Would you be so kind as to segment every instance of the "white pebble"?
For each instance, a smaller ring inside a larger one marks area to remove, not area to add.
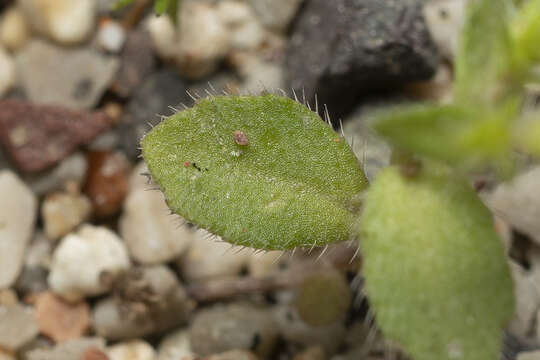
[[[248,261],[252,254],[250,249],[235,248],[230,244],[221,241],[216,237],[212,237],[209,233],[204,230],[198,230],[195,234],[195,239],[185,255],[177,261],[186,280],[191,281],[206,280],[210,278],[237,275],[246,266]]]
[[[27,16],[33,28],[39,32],[48,36],[53,40],[63,44],[69,45],[85,41],[91,33],[94,27],[97,5],[95,0],[19,0],[22,9]]]
[[[107,354],[110,360],[155,360],[157,356],[155,350],[148,343],[141,340],[133,340],[128,342],[118,344],[111,347],[107,350]]]
[[[110,20],[106,22],[100,26],[97,36],[99,46],[106,51],[112,53],[116,53],[120,52],[125,42],[126,38],[126,34],[124,29],[118,22]]]
[[[91,212],[91,204],[88,198],[81,194],[77,193],[53,193],[45,198],[42,204],[41,211],[42,217],[44,222],[45,232],[49,239],[55,240],[67,234],[87,219]]]
[[[9,170],[0,171],[0,281],[0,288],[9,287],[14,283],[21,270],[26,249],[33,233],[37,207],[37,200],[35,195],[31,191],[14,173]]]
[[[159,16],[151,15],[147,20],[145,24],[151,38],[153,47],[158,56],[166,60],[174,58],[177,49],[176,34],[176,30],[169,16]]]
[[[68,300],[75,301],[87,296],[98,295],[106,292],[110,284],[100,281],[100,274],[105,273],[114,275],[129,268],[130,264],[126,248],[118,236],[107,228],[88,225],[84,225],[77,233],[70,234],[63,238],[54,252],[48,282],[52,290]]]
[[[467,0],[438,0],[426,2],[424,6],[424,15],[427,25],[432,37],[443,56],[449,60],[453,60],[456,54],[458,45],[458,40],[464,20]]]
[[[30,37],[30,29],[26,19],[18,7],[13,6],[3,12],[4,13],[0,19],[0,41],[7,50],[15,52],[24,46]]]

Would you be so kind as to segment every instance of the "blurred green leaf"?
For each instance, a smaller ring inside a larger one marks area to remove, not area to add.
[[[388,338],[398,342],[414,360],[496,360],[500,353],[503,329],[514,310],[512,283],[501,240],[495,231],[492,214],[483,204],[465,179],[446,167],[425,163],[423,169],[415,178],[404,178],[397,167],[386,168],[377,176],[367,192],[363,212],[355,228],[360,236],[366,292],[371,305],[375,311],[377,324]]]
[[[514,44],[514,59],[516,67],[523,72],[527,71],[532,64],[540,59],[540,0],[529,0],[522,5],[511,23],[511,33]]]
[[[475,103],[480,102],[489,104],[498,99],[508,90],[502,87],[509,85],[502,82],[511,65],[512,47],[508,26],[508,20],[511,4],[505,0],[481,0],[470,2],[466,16],[464,27],[460,38],[458,54],[455,61],[455,101],[462,103]]]
[[[121,9],[131,4],[135,0],[118,0],[111,6],[112,11],[116,11]]]
[[[520,121],[516,127],[514,140],[518,149],[526,153],[540,158],[540,114],[531,115],[530,114],[522,121]]]
[[[155,0],[154,3],[154,12],[159,15],[166,13],[169,9],[170,4],[170,0]]]
[[[497,167],[505,168],[511,145],[511,123],[518,110],[518,101],[510,100],[494,108],[461,106],[457,105],[414,105],[406,107],[402,107],[380,113],[374,116],[373,126],[378,133],[387,139],[399,149],[441,160],[453,165],[466,169],[483,166],[487,163]]]

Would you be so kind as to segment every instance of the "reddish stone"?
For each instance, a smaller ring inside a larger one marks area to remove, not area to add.
[[[14,99],[0,100],[0,143],[16,165],[21,171],[29,173],[42,171],[54,165],[69,155],[79,146],[90,142],[101,133],[111,127],[111,120],[102,112],[87,112],[70,110],[64,107],[49,105],[37,105],[24,101]]]
[[[50,338],[56,342],[61,342],[82,337],[88,329],[90,324],[90,313],[89,306],[86,302],[72,303],[68,303],[51,292],[46,292],[36,296],[35,301],[35,307],[36,317],[40,331],[44,335]]]
[[[102,218],[108,217],[116,214],[120,209],[124,199],[128,191],[128,163],[125,157],[119,153],[108,151],[94,151],[88,153],[88,170],[84,191],[90,199],[96,216]]]
[[[101,350],[95,347],[91,347],[87,349],[86,349],[81,358],[81,360],[109,360],[109,357]]]

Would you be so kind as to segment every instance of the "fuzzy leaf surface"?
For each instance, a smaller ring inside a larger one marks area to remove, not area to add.
[[[348,239],[355,214],[358,209],[360,194],[367,185],[366,178],[348,144],[341,138],[315,113],[289,98],[271,95],[258,96],[225,96],[208,98],[199,102],[196,106],[168,118],[146,135],[142,142],[143,155],[151,173],[160,185],[171,209],[190,221],[234,244],[264,249],[285,249],[327,244]]]
[[[376,320],[385,335],[401,344],[414,360],[493,360],[499,357],[503,328],[514,309],[512,283],[501,240],[496,233],[490,212],[484,206],[468,183],[441,167],[425,169],[415,178],[404,178],[396,167],[389,167],[379,174],[368,191],[364,211],[357,225],[363,257],[363,270],[367,295],[376,313]]]

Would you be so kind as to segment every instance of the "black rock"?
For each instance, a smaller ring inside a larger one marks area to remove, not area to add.
[[[144,134],[150,130],[151,126],[157,125],[161,120],[161,116],[169,116],[175,113],[175,109],[183,109],[182,103],[191,104],[191,100],[186,92],[187,88],[185,83],[180,77],[177,72],[170,70],[162,70],[151,75],[145,80],[141,86],[134,91],[133,95],[128,104],[120,125],[118,129],[120,132],[120,145],[127,156],[133,159],[140,154],[139,147],[140,141]]]
[[[422,13],[421,1],[410,0],[309,0],[295,24],[287,54],[286,64],[288,87],[294,89],[299,96],[305,91],[306,100],[313,102],[316,93],[320,104],[325,102],[334,115],[342,116],[352,108],[363,95],[379,91],[390,91],[402,84],[413,81],[429,79],[434,73],[438,62],[437,49],[428,32]]]

